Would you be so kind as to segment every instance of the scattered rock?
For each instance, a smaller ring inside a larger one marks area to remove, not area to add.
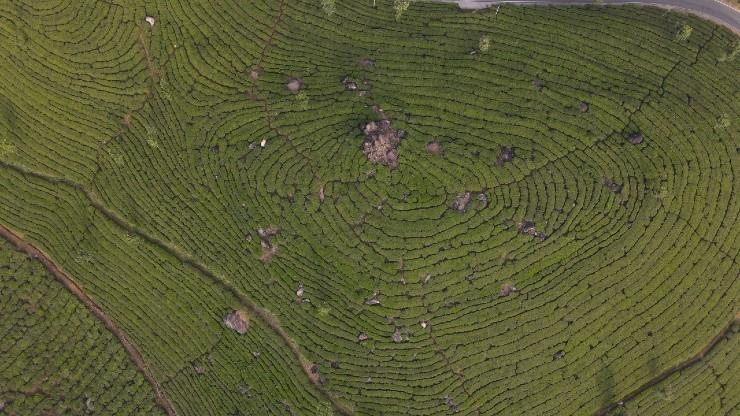
[[[553,359],[556,360],[560,359],[564,357],[565,353],[563,350],[560,350],[553,354]]]
[[[258,235],[260,239],[261,249],[261,253],[260,260],[265,263],[269,263],[277,252],[278,247],[277,244],[272,244],[270,240],[272,236],[276,235],[278,232],[277,228],[270,227],[266,229],[260,228],[256,230]]]
[[[363,58],[358,61],[360,66],[367,69],[367,68],[371,68],[374,67],[375,63],[374,61],[368,58]]]
[[[267,142],[267,140],[266,139],[262,139],[260,143],[260,145],[263,149],[266,146]]]
[[[503,146],[505,147],[501,147],[496,163],[498,166],[502,166],[507,162],[509,162],[513,160],[514,154],[513,150],[508,147]]]
[[[121,122],[122,126],[128,129],[129,128],[131,128],[132,120],[132,116],[129,112],[122,117]]]
[[[504,283],[503,285],[502,283],[498,296],[499,298],[508,296],[512,293],[517,291],[519,290],[510,283]]]
[[[261,354],[261,352],[257,351],[252,351],[252,354],[255,359],[259,358]]]
[[[524,220],[524,221],[517,223],[517,232],[520,234],[527,234],[533,237],[538,238],[542,240],[546,239],[546,235],[543,233],[536,230],[534,223],[530,221]]]
[[[304,293],[304,287],[302,283],[300,283],[296,291],[296,295],[298,298],[302,298]]]
[[[396,343],[398,343],[402,342],[403,339],[402,338],[401,332],[399,327],[395,327],[395,328],[394,332],[392,336],[392,340]]]
[[[346,76],[342,78],[341,82],[346,90],[349,91],[355,91],[359,88],[356,82],[352,81],[350,77]]]
[[[426,149],[429,154],[435,155],[439,155],[443,152],[442,146],[439,142],[435,141],[433,141],[426,144]]]
[[[273,227],[269,227],[265,229],[259,228],[256,230],[258,235],[262,240],[267,240],[269,243],[269,238],[277,234],[279,230]]]
[[[372,296],[365,301],[365,304],[370,305],[377,305],[381,303],[379,299],[379,295],[376,291]]]
[[[288,80],[286,87],[290,92],[295,94],[296,93],[300,90],[303,84],[302,80],[298,78],[293,77]]]
[[[259,78],[261,73],[260,68],[255,66],[255,67],[252,68],[250,72],[250,77],[253,81],[257,81]]]
[[[368,340],[369,338],[369,336],[368,335],[364,333],[360,333],[357,338],[358,342],[363,342]]]
[[[535,78],[532,82],[532,86],[539,92],[543,91],[544,85],[543,81],[537,78]]]
[[[431,274],[426,274],[423,279],[421,283],[424,285],[428,284],[431,279]]]
[[[457,404],[455,403],[453,399],[448,396],[444,396],[444,403],[448,408],[450,411],[454,412],[458,412],[459,408]]]
[[[233,330],[241,335],[245,334],[248,328],[249,324],[249,317],[245,311],[241,310],[232,310],[224,317],[223,321],[226,327]]]
[[[151,27],[153,27],[155,23],[155,18],[151,16],[147,16],[146,15],[145,20],[150,26]]]
[[[488,204],[488,199],[485,193],[482,192],[477,195],[477,200],[482,203],[482,208],[486,208]]]
[[[460,212],[464,212],[471,198],[471,193],[467,191],[459,193],[453,202],[452,208]]]
[[[581,101],[579,105],[579,109],[581,113],[585,113],[589,111],[589,105],[587,102],[583,101]]]
[[[636,145],[642,143],[643,139],[643,135],[639,132],[634,132],[636,133],[632,133],[628,136],[628,140],[631,144]]]
[[[622,185],[617,183],[613,179],[604,177],[603,180],[603,185],[605,186],[611,191],[615,193],[621,193],[622,187]]]
[[[429,324],[429,322],[425,320],[424,320],[420,322],[421,327],[424,329],[426,329]]]
[[[398,168],[398,153],[396,148],[405,135],[405,132],[392,128],[389,121],[378,107],[374,105],[374,110],[382,117],[381,120],[368,122],[361,127],[363,133],[365,138],[362,144],[362,150],[366,157],[373,163],[385,165],[392,169]]]
[[[278,248],[277,244],[271,245],[265,241],[261,241],[261,249],[260,260],[264,263],[269,263],[276,254]]]

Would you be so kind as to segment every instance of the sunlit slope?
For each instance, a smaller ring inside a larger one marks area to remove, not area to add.
[[[14,42],[0,42],[1,110],[0,223],[25,235],[68,271],[134,340],[180,414],[285,413],[285,404],[296,413],[324,412],[329,399],[357,414],[591,414],[701,350],[740,310],[738,194],[740,190],[738,60],[730,58],[739,40],[727,30],[698,19],[649,8],[517,8],[465,14],[448,5],[414,3],[397,21],[390,1],[340,1],[329,17],[317,1],[154,2],[145,5],[52,1],[0,6],[0,34]],[[397,169],[369,162],[362,150],[364,123],[385,118],[405,135],[397,148]],[[247,302],[271,312],[278,320],[253,318],[243,337],[224,327],[222,316]],[[738,361],[713,358],[722,372],[732,373]],[[729,412],[738,404],[723,400],[713,414]],[[209,355],[218,355],[206,372],[195,371]],[[685,23],[694,28],[686,40],[676,38]],[[296,92],[286,87],[292,77],[300,80]],[[632,145],[627,138],[639,132],[643,141]],[[439,143],[442,152],[428,152],[429,142]],[[510,161],[501,160],[504,147],[514,153]],[[471,197],[460,211],[457,198]],[[517,288],[501,296],[505,283]]]

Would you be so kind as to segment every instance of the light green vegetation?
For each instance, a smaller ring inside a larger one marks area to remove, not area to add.
[[[408,8],[396,1],[340,0],[329,16],[317,0],[191,1],[34,1],[0,2],[0,131],[12,150],[0,158],[0,221],[43,249],[106,311],[137,347],[179,415],[314,414],[327,411],[330,399],[346,405],[356,415],[437,415],[457,409],[460,414],[591,414],[699,351],[740,310],[740,192],[738,59],[729,60],[738,36],[700,19],[639,7],[532,8],[503,6],[500,11],[462,12],[450,5],[412,2]],[[689,415],[713,389],[703,362],[656,386],[621,410],[646,409],[641,415],[667,414],[655,397],[662,389],[699,394],[671,402],[671,413]],[[398,146],[398,169],[371,164],[361,151],[361,124],[379,117],[370,106],[380,105],[394,127],[408,133]],[[252,316],[248,332],[241,336],[223,326],[222,318],[233,308],[244,308],[245,298],[275,314],[277,322]],[[734,336],[708,357],[720,375],[740,372],[737,360],[724,358],[737,344]],[[739,383],[728,382],[710,415],[738,412]],[[327,396],[310,381],[297,359],[301,355],[317,365]],[[275,255],[265,263],[257,228],[277,228],[268,245]],[[545,240],[517,234],[517,222],[531,220]],[[472,198],[462,213],[450,208],[457,195],[468,190]],[[493,40],[486,53],[472,54],[484,33]],[[503,146],[513,149],[513,160],[500,166],[496,162]],[[286,88],[289,77],[304,83],[295,95]],[[519,290],[499,298],[500,285],[509,282]],[[685,41],[674,41],[684,24],[694,28]],[[605,176],[623,186],[618,194],[603,184]],[[435,140],[444,151],[429,155],[426,144]],[[641,132],[644,142],[632,146],[625,137]],[[345,75],[358,84],[357,92],[342,86]],[[381,304],[366,304],[375,292]]]
[[[0,407],[4,408],[4,415],[154,415],[163,413],[155,404],[152,388],[137,370],[116,338],[69,292],[48,273],[39,262],[28,258],[2,241],[0,245],[0,339]]]

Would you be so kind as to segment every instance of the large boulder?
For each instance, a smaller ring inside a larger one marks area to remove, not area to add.
[[[223,321],[225,326],[241,335],[245,334],[248,329],[249,323],[249,316],[245,311],[241,310],[232,310],[224,317]]]

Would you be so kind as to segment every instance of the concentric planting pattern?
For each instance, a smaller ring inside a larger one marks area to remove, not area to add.
[[[740,297],[740,140],[739,39],[728,30],[691,16],[642,7],[512,7],[465,13],[450,5],[414,2],[397,20],[392,1],[339,0],[329,16],[317,0],[191,1],[56,1],[0,2],[0,223],[39,247],[99,305],[134,343],[178,415],[235,414],[477,415],[592,414],[604,408],[615,414],[734,414],[740,411],[737,322],[698,363],[664,377],[622,405],[611,406],[664,372],[695,356],[737,316]],[[398,163],[370,162],[366,142],[394,145]],[[246,310],[251,320],[243,336],[223,326],[230,310]],[[367,122],[382,126],[370,137]],[[385,133],[401,138],[379,142]]]

